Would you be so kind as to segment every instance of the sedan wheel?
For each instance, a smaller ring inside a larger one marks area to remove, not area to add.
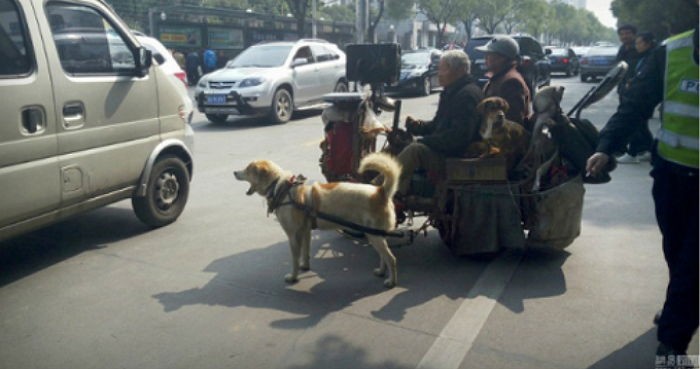
[[[282,88],[276,91],[272,104],[271,119],[276,123],[285,123],[289,121],[293,112],[293,100],[291,94],[285,89]]]
[[[422,80],[422,88],[421,95],[423,96],[427,96],[431,94],[432,89],[432,85],[429,77],[424,77]]]
[[[340,81],[335,85],[334,92],[348,92],[348,86],[344,81]]]

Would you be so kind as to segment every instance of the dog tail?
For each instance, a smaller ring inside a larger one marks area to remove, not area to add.
[[[358,172],[361,174],[367,171],[375,171],[383,176],[383,182],[381,185],[382,190],[386,195],[388,199],[392,199],[397,190],[399,177],[401,173],[401,165],[390,155],[385,153],[377,152],[368,155],[362,159]]]

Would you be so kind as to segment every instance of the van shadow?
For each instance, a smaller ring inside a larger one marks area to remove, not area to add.
[[[152,296],[161,303],[165,312],[175,311],[186,306],[203,305],[273,309],[301,316],[271,322],[272,327],[283,329],[302,329],[315,326],[328,315],[342,310],[367,297],[384,294],[391,297],[390,301],[380,308],[369,312],[375,319],[398,322],[404,320],[408,311],[442,296],[455,300],[466,297],[490,261],[453,257],[432,232],[427,239],[418,240],[411,246],[392,249],[398,261],[398,287],[389,291],[383,287],[382,280],[371,273],[378,263],[378,255],[371,247],[359,241],[345,239],[332,232],[314,232],[312,237],[311,264],[312,271],[301,274],[298,284],[287,286],[282,278],[290,269],[290,254],[286,240],[261,249],[250,250],[213,261],[203,271],[216,274],[203,286],[176,292],[163,292]],[[529,277],[538,279],[524,291],[509,295],[501,303],[515,311],[523,311],[523,299],[545,297],[562,294],[566,289],[561,267],[568,253],[559,253],[554,256],[525,258],[526,269],[536,269],[534,264],[543,263],[542,275],[531,270]]]
[[[138,220],[131,209],[112,206],[101,208],[33,232],[0,242],[0,287],[4,286],[20,279],[86,251],[104,248],[111,243],[136,236],[151,229]]]

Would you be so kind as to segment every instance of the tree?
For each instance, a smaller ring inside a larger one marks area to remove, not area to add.
[[[648,31],[654,33],[659,40],[664,39],[673,34],[682,32],[686,30],[692,29],[698,25],[698,8],[697,1],[691,0],[671,0],[667,1],[649,0],[613,0],[611,6],[613,13],[618,19],[618,24],[623,24],[627,23],[635,25],[641,31]]]
[[[332,5],[330,6],[324,6],[319,9],[319,14],[328,19],[338,22],[348,22],[353,23],[355,20],[355,10],[354,6]]]
[[[474,26],[478,18],[477,5],[477,0],[461,0],[458,5],[457,14],[458,19],[463,23],[467,36],[467,41],[471,39]]]
[[[418,5],[420,10],[430,22],[436,24],[438,30],[437,41],[438,46],[442,45],[445,31],[448,24],[453,22],[458,19],[459,0],[419,0]]]
[[[296,21],[297,25],[297,34],[299,38],[305,37],[305,30],[307,14],[309,10],[309,5],[311,0],[285,0],[285,2]]]
[[[369,42],[374,42],[375,36],[375,31],[377,26],[385,14],[392,19],[404,19],[408,17],[415,1],[411,0],[375,0],[376,7],[372,8],[370,14],[370,18],[366,38]]]
[[[491,0],[489,1],[479,1],[476,10],[479,21],[479,27],[490,34],[496,33],[497,28],[505,19],[511,11],[513,0]]]

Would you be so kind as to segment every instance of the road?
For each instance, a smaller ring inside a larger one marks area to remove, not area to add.
[[[195,171],[187,209],[175,224],[151,231],[135,218],[128,200],[0,244],[0,368],[146,368],[291,368],[463,368],[653,368],[656,345],[652,316],[662,305],[668,277],[654,216],[648,163],[618,167],[608,185],[587,185],[581,236],[565,251],[529,250],[521,254],[507,254],[492,261],[454,258],[433,230],[412,245],[394,249],[399,268],[399,286],[388,291],[372,273],[378,255],[364,243],[346,239],[333,232],[312,232],[312,271],[302,274],[299,284],[287,286],[282,279],[290,267],[287,240],[273,217],[267,217],[263,198],[245,196],[246,184],[234,181],[232,173],[254,159],[265,158],[312,179],[322,180],[318,164],[322,126],[318,112],[301,114],[286,125],[269,125],[259,121],[230,119],[226,124],[210,125],[200,113],[195,116]],[[437,107],[438,93],[428,97],[404,99],[404,113],[429,119]],[[591,86],[572,78],[555,78],[552,82],[566,87],[563,109],[569,109]],[[613,93],[583,114],[601,127],[616,107],[617,96]],[[689,353],[697,354],[697,336]]]

